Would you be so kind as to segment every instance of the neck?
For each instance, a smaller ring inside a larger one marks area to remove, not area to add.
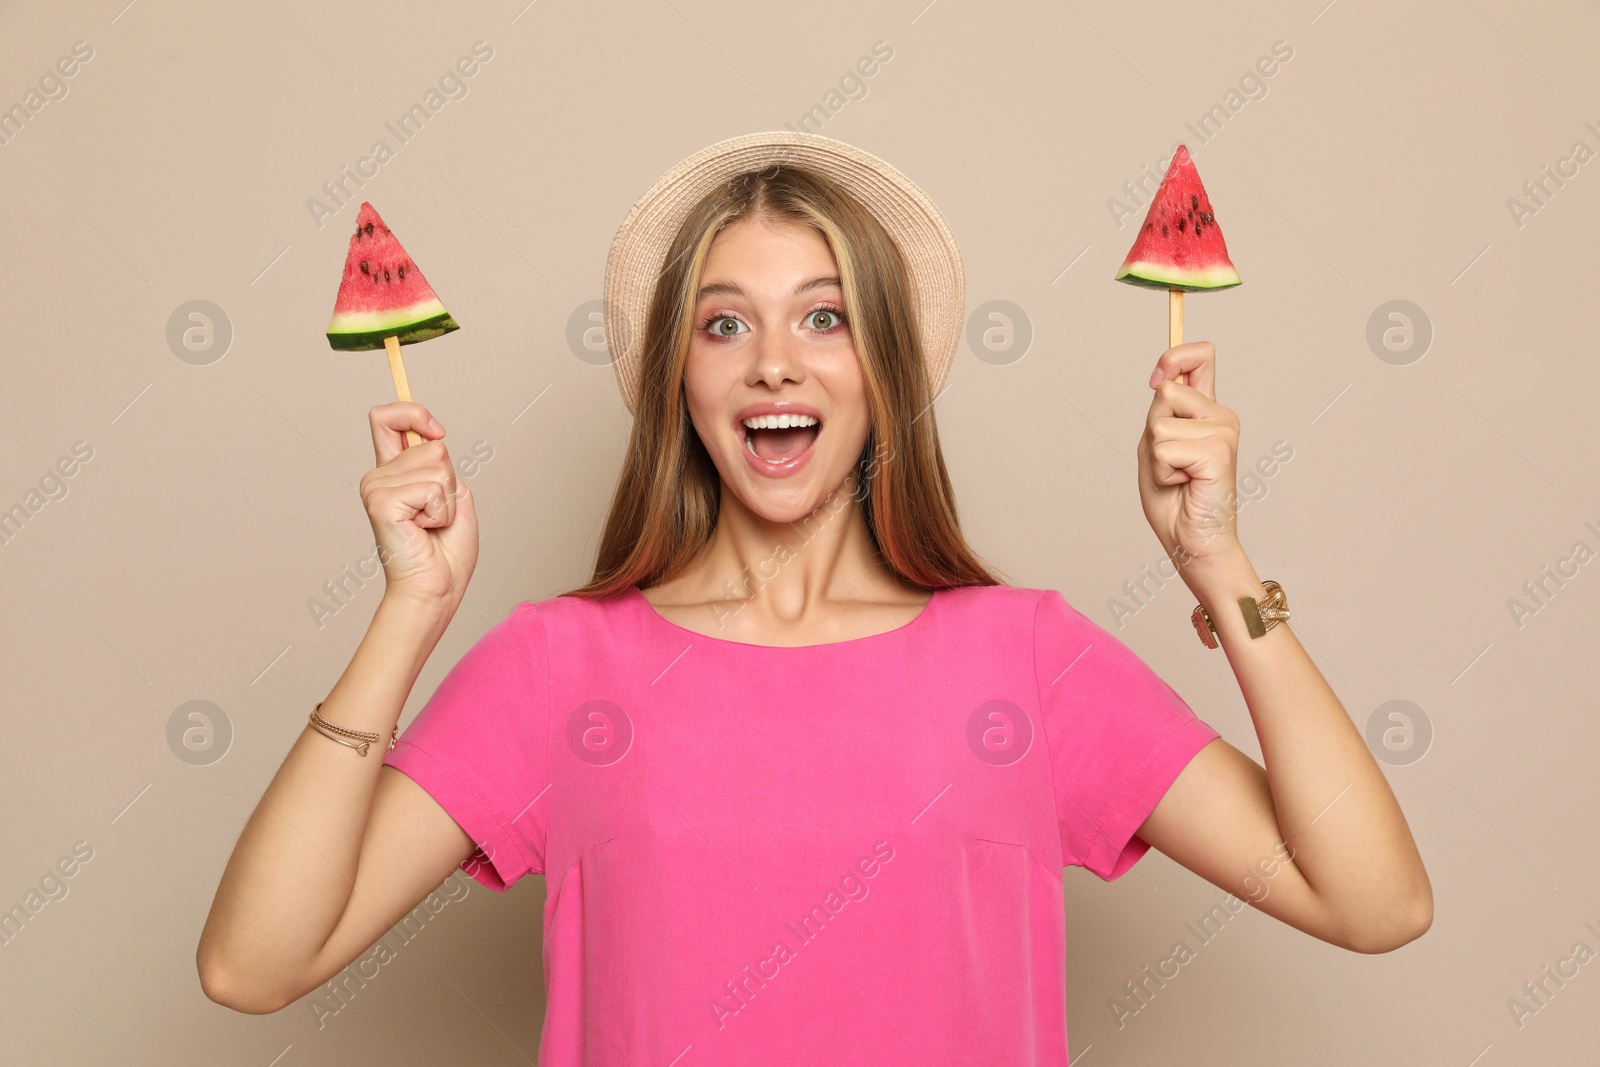
[[[834,600],[855,600],[879,597],[904,585],[880,559],[862,511],[860,497],[865,488],[854,471],[810,513],[790,522],[772,522],[750,510],[725,483],[717,526],[710,541],[691,565],[673,581],[683,600],[760,603],[789,618],[804,614],[811,604]]]

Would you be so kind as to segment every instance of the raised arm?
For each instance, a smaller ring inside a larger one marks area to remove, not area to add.
[[[306,726],[245,825],[220,882],[195,955],[201,983],[208,998],[237,1010],[259,1014],[281,1009],[344,968],[472,854],[475,844],[438,803],[410,778],[383,763],[387,742],[416,679],[456,610],[477,559],[477,525],[470,491],[454,477],[440,427],[419,404],[399,402],[372,408],[371,421],[378,466],[362,478],[361,490],[387,572],[385,594],[357,651],[320,709],[327,721],[384,738],[363,756]],[[402,448],[404,430],[412,428],[430,440],[411,449]]]
[[[1142,498],[1147,516],[1195,597],[1209,614],[1252,716],[1266,767],[1217,738],[1191,760],[1141,827],[1137,836],[1183,865],[1294,927],[1356,952],[1390,951],[1422,935],[1433,921],[1430,882],[1399,804],[1354,723],[1291,630],[1292,621],[1281,621],[1258,638],[1250,637],[1237,600],[1242,597],[1266,598],[1266,590],[1236,537],[1235,471],[1239,422],[1214,399],[1215,351],[1206,341],[1172,347],[1161,357],[1151,381],[1157,392],[1139,449]],[[1174,380],[1186,370],[1189,385]]]

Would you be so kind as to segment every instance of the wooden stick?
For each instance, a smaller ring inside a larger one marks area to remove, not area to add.
[[[411,402],[412,399],[404,366],[399,343],[397,336],[389,336],[384,339],[385,348],[392,376],[396,387],[397,397],[400,401]],[[408,447],[423,444],[423,438],[414,430],[406,430]]]
[[[1169,348],[1183,344],[1183,290],[1172,288],[1169,292]],[[1177,378],[1178,383],[1186,384],[1186,374],[1180,373]]]

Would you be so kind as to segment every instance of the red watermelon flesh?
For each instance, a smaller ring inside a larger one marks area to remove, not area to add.
[[[1211,204],[1186,147],[1179,144],[1132,248],[1115,279],[1136,285],[1160,289],[1211,290],[1239,285],[1242,281],[1230,259]]]
[[[421,272],[371,205],[363,202],[358,215],[327,336],[331,346],[338,350],[366,350],[384,347],[384,338],[394,335],[402,345],[430,339],[459,328]]]

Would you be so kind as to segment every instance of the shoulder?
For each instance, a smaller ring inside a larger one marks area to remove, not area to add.
[[[992,585],[971,585],[950,587],[939,590],[939,594],[947,598],[950,602],[980,609],[1017,610],[1034,607],[1041,597],[1050,594],[1055,591],[1000,583]]]
[[[1009,648],[1032,651],[1036,648],[1080,644],[1096,632],[1095,625],[1054,589],[998,584],[994,585],[953,587],[940,592],[944,599],[941,615],[953,637],[960,639],[965,647],[976,650],[984,637]]]
[[[621,647],[635,647],[652,633],[646,613],[640,611],[637,592],[626,590],[606,597],[595,597],[564,594],[521,601],[511,611],[506,623],[527,639],[540,641],[553,658],[582,649]]]
[[[511,611],[511,615],[551,622],[578,622],[586,620],[602,621],[616,617],[627,608],[630,597],[625,591],[605,598],[561,594],[539,599],[530,599],[519,602]]]
[[[628,632],[631,616],[625,616],[626,596],[595,599],[562,594],[538,599],[528,599],[515,603],[485,630],[463,659],[480,672],[496,672],[500,677],[525,676],[549,684],[560,674],[561,665],[576,662],[594,665],[596,651],[611,654],[636,647],[636,636]]]
[[[1092,623],[1057,590],[1053,589],[997,584],[998,585],[957,587],[941,591],[953,605],[996,621],[1003,619],[1022,622],[1030,626],[1047,622],[1058,624]]]

